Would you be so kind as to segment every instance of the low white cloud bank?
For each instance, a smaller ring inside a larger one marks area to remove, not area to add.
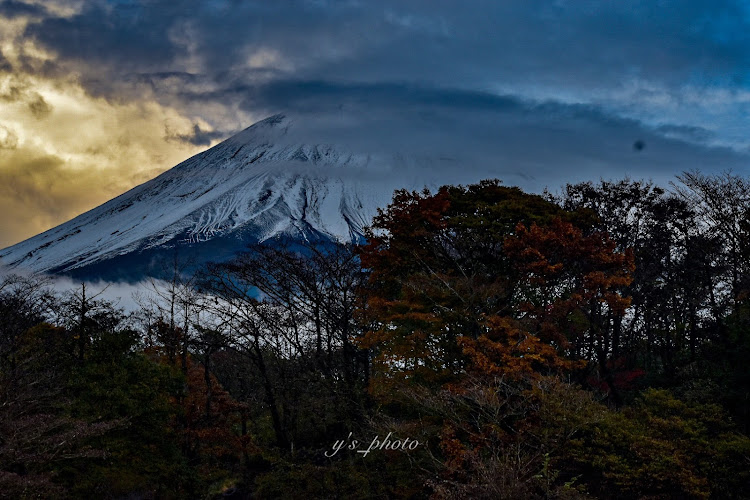
[[[165,295],[170,285],[162,280],[150,279],[135,283],[97,281],[86,281],[74,280],[69,277],[43,274],[32,274],[20,269],[9,269],[0,265],[0,282],[9,277],[16,276],[38,280],[46,288],[59,297],[69,293],[79,293],[84,285],[87,297],[92,299],[110,302],[116,308],[121,309],[126,313],[136,312],[159,301],[159,293]]]

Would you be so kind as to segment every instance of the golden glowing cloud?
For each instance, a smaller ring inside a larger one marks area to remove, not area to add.
[[[76,74],[49,76],[39,69],[56,57],[21,39],[26,21],[20,18],[10,20],[0,19],[0,52],[0,188],[0,248],[13,244],[65,221],[143,182],[205,148],[179,138],[193,134],[196,123],[202,131],[212,131],[211,126],[200,118],[184,116],[174,108],[157,103],[153,98],[120,101],[91,96],[85,91]]]

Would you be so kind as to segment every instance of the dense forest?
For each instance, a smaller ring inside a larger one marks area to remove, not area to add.
[[[8,275],[0,283],[0,498],[352,498],[631,499],[750,498],[750,181],[740,175],[688,172],[667,188],[632,180],[567,185],[557,193],[529,194],[494,180],[421,192],[396,191],[391,205],[377,214],[362,245],[281,243],[254,246],[233,261],[210,265],[194,276],[184,276],[177,253],[170,265],[172,280],[144,286],[140,310],[127,313],[84,286],[59,294],[43,278]]]

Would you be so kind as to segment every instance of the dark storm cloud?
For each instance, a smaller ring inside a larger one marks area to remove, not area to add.
[[[674,84],[690,77],[705,83],[721,80],[747,83],[750,54],[748,12],[741,2],[692,1],[630,2],[473,1],[458,3],[446,0],[355,2],[274,1],[218,1],[156,0],[145,2],[88,2],[81,13],[68,19],[50,18],[29,27],[29,34],[67,59],[91,62],[118,72],[177,71],[181,58],[189,53],[202,59],[205,73],[214,78],[245,66],[248,55],[262,48],[273,48],[291,64],[296,77],[311,79],[422,81],[451,86],[484,87],[498,81],[594,87],[620,84],[625,77],[646,76]]]
[[[553,102],[538,103],[507,96],[503,97],[457,90],[429,89],[401,86],[334,86],[313,82],[287,82],[283,86],[271,84],[270,89],[243,89],[242,93],[251,93],[282,110],[285,103],[297,111],[287,114],[293,123],[283,140],[291,144],[345,144],[349,151],[368,154],[393,153],[408,158],[423,158],[402,171],[384,166],[383,176],[404,176],[403,185],[415,185],[414,179],[432,185],[451,182],[465,183],[493,177],[537,191],[547,187],[554,189],[569,181],[630,176],[636,178],[651,178],[663,184],[685,169],[746,168],[749,157],[725,148],[710,147],[684,139],[690,131],[677,127],[659,130],[632,119],[618,118],[591,105],[570,105]],[[647,146],[635,151],[633,145],[638,141]]]
[[[104,68],[125,72],[136,71],[140,68],[150,68],[169,63],[179,49],[170,41],[167,31],[179,12],[169,7],[180,2],[154,2],[159,5],[140,4],[136,2],[120,3],[113,5],[95,1],[86,3],[83,12],[70,18],[62,17],[49,17],[37,23],[30,24],[26,34],[59,54],[65,60],[74,60],[90,64],[89,71],[95,73]]]
[[[278,80],[266,84],[243,85],[224,92],[242,98],[240,106],[248,111],[262,109],[268,112],[287,109],[311,113],[329,111],[354,106],[369,107],[373,113],[386,108],[399,112],[410,112],[414,108],[428,108],[432,106],[470,110],[519,110],[523,106],[521,100],[512,96],[500,96],[486,92],[455,89],[425,87],[416,85],[393,83],[339,83],[318,81]]]
[[[52,107],[39,93],[35,91],[32,84],[22,78],[10,79],[0,92],[0,101],[8,103],[24,103],[35,118],[39,119],[44,118],[51,113]]]
[[[198,124],[194,124],[193,129],[191,134],[184,134],[172,136],[167,135],[167,139],[173,139],[199,146],[209,146],[214,140],[226,137],[226,132],[222,131],[208,131],[202,130]]]
[[[703,128],[674,125],[649,126],[638,120],[618,117],[597,106],[584,104],[568,104],[551,101],[542,102],[461,89],[429,88],[403,84],[336,84],[318,81],[277,81],[264,85],[246,86],[233,90],[245,99],[240,104],[248,110],[263,109],[268,114],[294,109],[296,134],[287,139],[291,142],[323,143],[340,140],[365,152],[394,150],[404,153],[456,159],[478,166],[493,166],[468,173],[473,176],[494,176],[493,172],[512,175],[520,183],[536,188],[557,186],[573,175],[579,178],[618,177],[626,174],[636,177],[657,177],[666,182],[674,174],[688,168],[708,170],[725,168],[746,169],[750,162],[750,157],[725,148],[711,147],[705,145],[712,133]],[[633,145],[637,140],[649,146],[640,156],[633,154]],[[441,166],[448,170],[455,165],[444,161]],[[449,178],[450,172],[444,171],[438,177]]]
[[[41,95],[37,94],[28,102],[28,107],[32,114],[35,118],[40,119],[47,117],[52,111],[52,106],[48,103],[45,100]]]
[[[8,72],[12,71],[12,64],[8,60],[3,54],[1,50],[0,52],[0,72]]]
[[[46,15],[47,11],[43,6],[28,4],[20,1],[8,0],[0,1],[0,16],[11,19],[22,16],[27,16],[38,17]]]
[[[199,75],[187,72],[171,71],[173,72],[164,72],[144,73],[128,75],[126,79],[129,83],[137,85],[149,85],[154,91],[177,85],[189,85],[200,81],[201,79]]]
[[[60,56],[54,65],[47,62],[46,72],[75,71],[92,95],[135,100],[145,95],[197,117],[204,115],[197,108],[220,105],[230,111],[204,117],[215,130],[228,131],[246,124],[230,110],[243,109],[257,119],[264,110],[317,106],[315,102],[292,95],[300,81],[319,88],[302,88],[303,95],[317,94],[329,101],[357,98],[357,84],[363,91],[394,92],[393,99],[442,97],[419,90],[408,95],[404,87],[457,89],[516,95],[524,98],[608,105],[608,112],[634,117],[653,115],[665,125],[664,101],[672,99],[685,108],[681,89],[688,84],[703,92],[716,88],[731,93],[750,89],[750,10],[740,1],[661,1],[601,2],[529,0],[456,2],[447,0],[319,1],[306,0],[248,1],[143,0],[115,1],[91,0],[73,17],[47,17],[28,26],[27,35]],[[679,122],[676,126],[699,126],[697,112]],[[735,121],[741,119],[741,109],[736,107]],[[335,95],[343,89],[348,95]]]
[[[153,99],[175,108],[196,123],[191,133],[167,134],[168,139],[203,145],[248,125],[248,119],[285,111],[313,125],[303,127],[313,141],[341,137],[364,148],[391,147],[417,152],[439,151],[446,159],[461,155],[486,163],[487,158],[526,180],[564,179],[565,175],[668,175],[692,166],[706,169],[747,166],[746,155],[708,146],[721,134],[700,122],[707,110],[693,109],[683,90],[688,86],[694,94],[716,90],[721,98],[750,90],[750,9],[740,1],[653,1],[605,2],[529,0],[489,1],[411,0],[353,1],[297,0],[213,1],[173,0],[89,1],[73,17],[48,16],[29,25],[25,34],[55,54],[54,71],[74,70],[90,94],[123,100]],[[741,106],[726,114],[743,118]]]

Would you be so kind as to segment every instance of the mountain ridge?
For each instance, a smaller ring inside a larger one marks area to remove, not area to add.
[[[372,192],[370,185],[356,180],[369,166],[372,156],[345,152],[329,144],[290,143],[285,138],[293,122],[283,114],[277,114],[258,122],[219,144],[190,158],[150,180],[61,225],[0,251],[0,264],[10,268],[57,274],[75,274],[77,270],[130,254],[148,254],[150,250],[200,245],[217,238],[236,239],[238,248],[277,237],[306,240],[319,238],[342,241],[358,241],[376,209],[389,201],[392,190]]]

